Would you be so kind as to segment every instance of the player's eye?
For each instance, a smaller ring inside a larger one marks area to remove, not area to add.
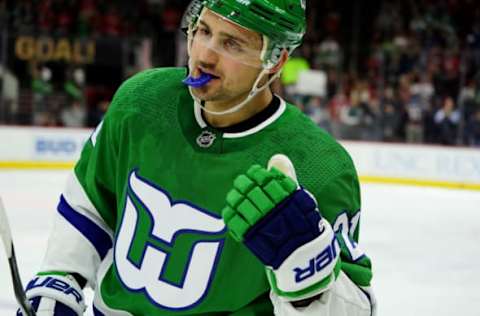
[[[210,34],[210,30],[204,27],[200,27],[202,26],[198,27],[196,31],[196,35],[197,35],[204,37],[209,36]]]
[[[224,46],[227,51],[234,53],[239,53],[243,52],[243,48],[242,47],[236,40],[232,39],[226,39],[224,42]]]

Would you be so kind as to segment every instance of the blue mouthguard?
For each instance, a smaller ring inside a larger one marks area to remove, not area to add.
[[[199,88],[204,86],[205,85],[211,80],[213,79],[212,75],[205,73],[202,72],[200,76],[197,78],[195,78],[190,75],[185,79],[182,82],[187,85],[195,88]]]

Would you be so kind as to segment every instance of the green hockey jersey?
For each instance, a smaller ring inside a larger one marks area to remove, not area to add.
[[[145,71],[129,79],[119,88],[103,121],[88,141],[75,168],[75,175],[79,188],[69,191],[82,191],[88,201],[85,206],[71,206],[71,208],[96,215],[110,233],[105,237],[100,230],[84,228],[91,224],[73,224],[94,246],[101,261],[94,282],[89,277],[90,283],[96,283],[95,310],[98,315],[273,315],[264,265],[245,246],[230,237],[221,216],[227,192],[231,189],[234,178],[254,164],[265,165],[273,155],[279,153],[287,155],[295,166],[299,183],[316,197],[322,215],[330,222],[336,233],[341,246],[342,270],[360,287],[368,287],[372,276],[370,262],[358,245],[360,214],[360,200],[359,183],[353,163],[347,152],[330,136],[316,126],[294,106],[282,101],[280,107],[270,118],[247,130],[237,133],[225,133],[211,127],[203,120],[200,107],[195,104],[187,88],[181,82],[188,72],[182,68],[166,68]],[[66,196],[66,204],[74,198]]]

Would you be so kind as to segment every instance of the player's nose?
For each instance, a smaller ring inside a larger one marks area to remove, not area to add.
[[[215,49],[210,47],[206,45],[201,45],[198,47],[199,51],[197,55],[198,57],[198,61],[205,64],[211,64],[213,65],[217,63],[219,58],[219,54]]]

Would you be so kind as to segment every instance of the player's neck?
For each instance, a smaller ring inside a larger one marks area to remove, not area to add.
[[[223,115],[215,115],[205,112],[204,113],[204,117],[210,126],[221,128],[228,127],[240,123],[252,117],[266,108],[272,100],[273,96],[271,90],[267,88],[261,91],[239,110],[235,112]],[[219,111],[223,111],[234,106],[242,101],[247,96],[242,96],[239,101],[227,105],[223,103],[210,102],[206,102],[205,106],[209,110],[217,112]]]

